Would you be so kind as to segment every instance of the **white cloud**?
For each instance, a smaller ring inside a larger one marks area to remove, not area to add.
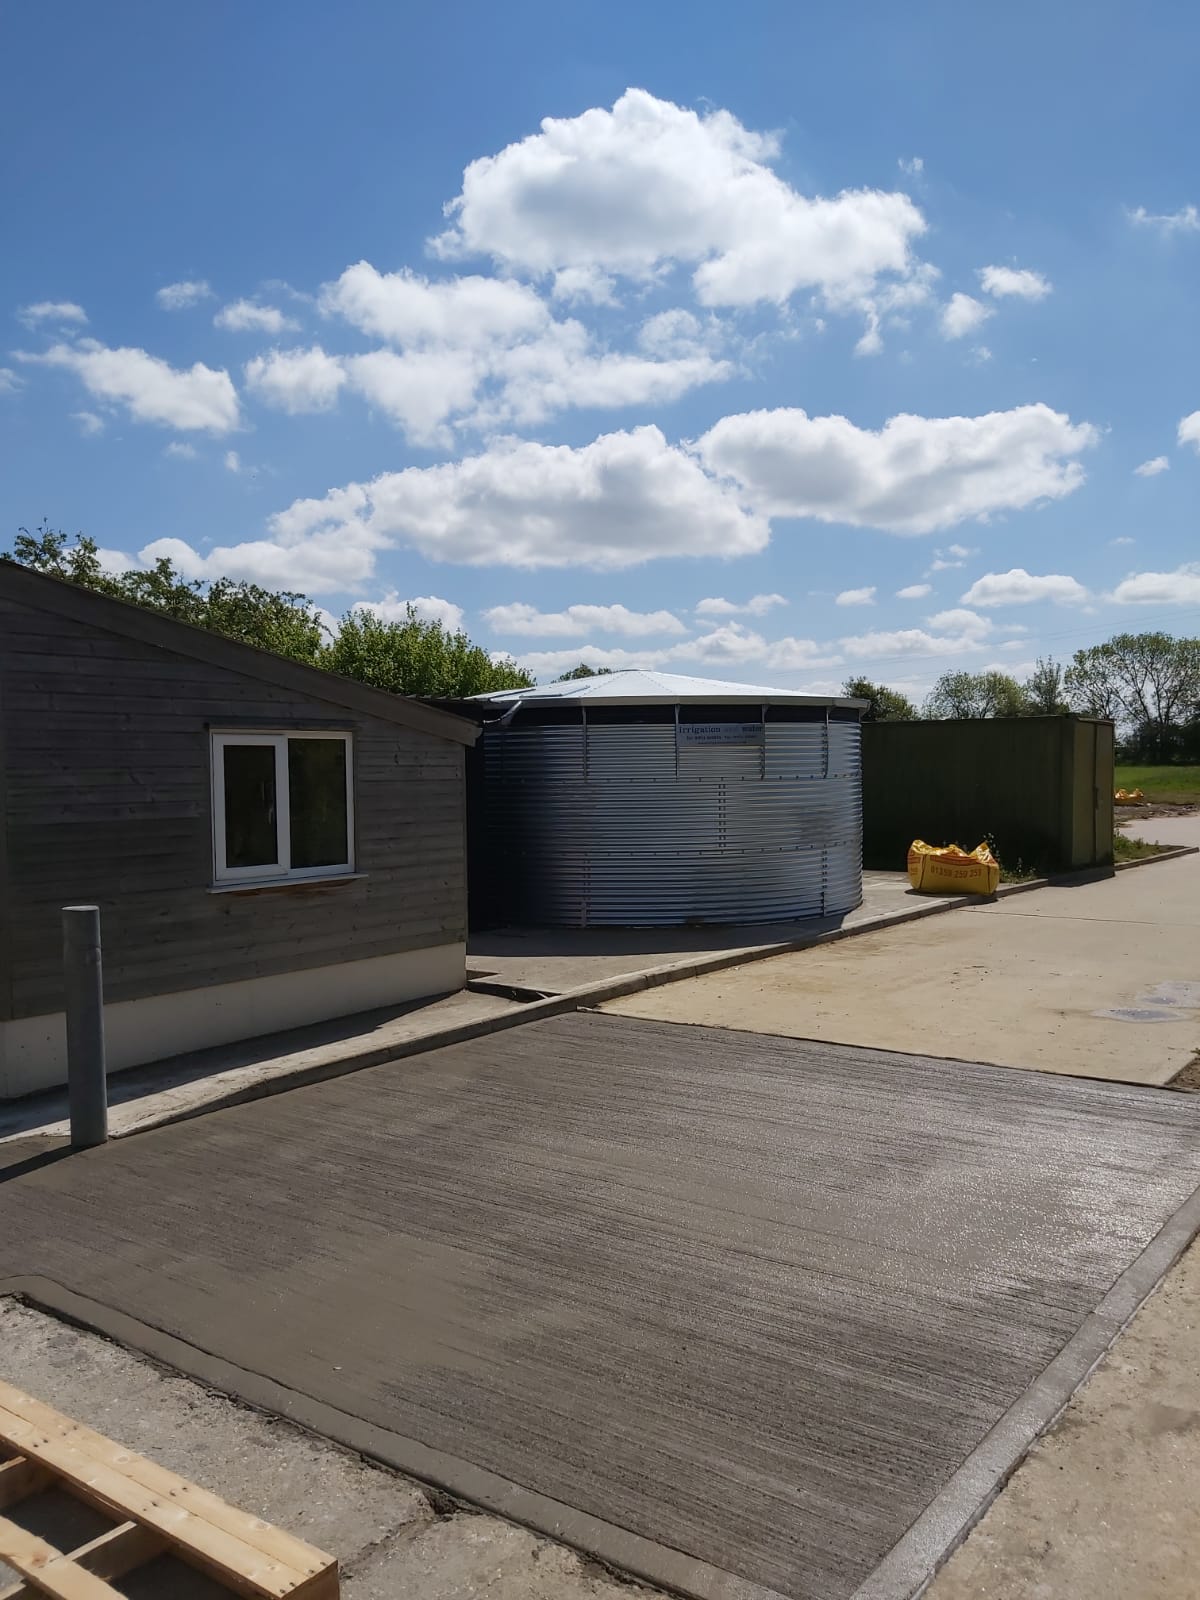
[[[165,446],[163,454],[170,458],[188,460],[196,460],[198,453],[194,446],[189,443],[180,441],[172,441]]]
[[[875,631],[861,635],[842,638],[839,642],[844,655],[854,660],[886,660],[912,656],[916,657],[952,656],[980,648],[978,635],[934,635],[918,628],[892,631]]]
[[[5,367],[0,367],[0,394],[17,392],[24,384],[24,379],[12,369]]]
[[[1177,440],[1180,445],[1191,444],[1200,454],[1200,411],[1196,411],[1183,418],[1178,425]]]
[[[806,198],[777,176],[769,164],[779,151],[776,137],[748,130],[726,110],[701,114],[630,88],[611,109],[593,108],[574,118],[544,118],[539,132],[467,166],[460,195],[446,209],[452,225],[431,243],[443,258],[488,255],[505,268],[540,275],[576,268],[647,282],[678,262],[692,267],[695,292],[705,305],[781,304],[799,289],[819,291],[830,305],[860,306],[886,275],[906,276],[914,267],[910,244],[927,226],[917,207],[903,194],[871,190],[845,191],[832,198]]]
[[[1109,545],[1112,547],[1133,546],[1136,542],[1131,536],[1119,536],[1108,541]]]
[[[843,591],[836,596],[835,604],[844,607],[874,605],[876,590],[875,586],[871,586]]]
[[[470,564],[500,564],[520,568],[586,566],[605,571],[635,566],[660,556],[734,556],[758,553],[770,540],[767,520],[744,509],[731,489],[712,480],[688,454],[668,444],[657,426],[603,435],[581,448],[500,439],[479,455],[456,462],[383,474],[367,485],[352,483],[317,500],[299,500],[271,520],[275,537],[286,547],[319,537],[357,549],[403,544],[433,559]]]
[[[932,586],[927,583],[918,583],[907,586],[896,592],[897,598],[908,600],[916,600],[924,598],[931,592]]]
[[[944,550],[938,549],[930,566],[928,575],[941,571],[961,569],[969,558],[979,553],[977,548],[970,548],[957,544],[952,544]]]
[[[786,597],[777,593],[764,593],[755,595],[745,602],[734,602],[722,597],[712,597],[701,599],[694,608],[695,614],[702,617],[742,615],[763,616],[775,607],[788,605]]]
[[[684,640],[669,647],[652,647],[644,649],[612,648],[587,644],[551,651],[520,653],[519,662],[540,677],[555,676],[582,661],[593,668],[607,667],[613,670],[640,667],[700,667],[723,672],[788,673],[841,664],[836,647],[809,639],[786,637],[772,640],[733,621],[692,639]]]
[[[489,346],[495,342],[510,343],[542,330],[552,321],[548,309],[533,288],[508,280],[479,276],[459,277],[444,281],[431,281],[408,270],[387,274],[361,260],[322,290],[320,305],[326,315],[336,314],[361,331],[407,348],[437,345],[468,349]]]
[[[880,431],[862,430],[841,416],[811,418],[799,408],[761,411],[725,417],[695,443],[696,452],[710,470],[737,480],[750,504],[765,514],[876,527],[900,534],[920,534],[1069,494],[1084,482],[1084,468],[1071,458],[1097,442],[1098,431],[1087,423],[1075,425],[1042,403],[976,417],[928,418],[904,414],[891,418]]]
[[[963,293],[956,292],[942,310],[940,321],[941,332],[946,339],[957,339],[963,337],[978,327],[995,312],[972,297]]]
[[[104,418],[93,412],[86,410],[72,413],[72,417],[79,425],[81,433],[86,437],[95,437],[102,433],[106,426]]]
[[[230,450],[225,453],[223,460],[223,464],[227,471],[235,475],[240,473],[242,469],[242,464],[238,451]]]
[[[1131,574],[1115,587],[1111,597],[1115,603],[1124,604],[1200,605],[1200,562],[1184,564],[1171,573],[1149,572]]]
[[[223,307],[214,317],[214,325],[228,331],[254,331],[277,335],[284,331],[297,329],[298,324],[275,307],[258,304],[246,299],[240,299]]]
[[[236,428],[240,420],[237,393],[227,372],[196,363],[189,369],[176,369],[140,348],[109,348],[89,339],[72,346],[60,343],[41,354],[17,353],[22,361],[61,367],[74,371],[91,394],[100,399],[123,402],[134,420],[171,427],[183,431],[205,431],[220,435]]]
[[[1152,477],[1169,470],[1170,462],[1164,454],[1145,461],[1134,469],[1135,476]]]
[[[450,349],[416,350],[402,354],[382,348],[360,356],[342,358],[342,368],[351,386],[399,427],[414,444],[449,446],[450,437],[444,426],[450,416],[471,409],[482,374],[478,361],[468,352]]]
[[[1042,274],[1032,270],[991,265],[980,269],[978,274],[982,290],[996,298],[1014,297],[1037,301],[1052,293],[1052,285]]]
[[[312,595],[360,590],[372,576],[374,548],[368,541],[349,543],[339,530],[317,535],[291,546],[272,540],[253,541],[234,546],[216,547],[202,554],[182,540],[167,537],[153,542],[138,552],[139,563],[148,566],[161,557],[170,559],[185,578],[211,579],[224,576],[261,584],[268,588],[297,590]]]
[[[26,326],[32,328],[44,322],[79,325],[86,324],[88,319],[84,309],[76,303],[44,301],[19,308],[16,314],[18,319]]]
[[[213,292],[207,280],[185,280],[163,286],[156,292],[155,299],[161,308],[172,311],[187,309],[205,299],[212,297]]]
[[[406,622],[410,605],[420,620],[437,623],[451,633],[461,631],[466,615],[461,607],[439,596],[418,596],[403,600],[395,590],[390,590],[381,600],[359,600],[350,609],[355,612],[370,611],[385,622]]]
[[[922,174],[924,169],[924,159],[918,155],[910,158],[898,158],[898,168],[908,176],[918,176]]]
[[[631,611],[621,604],[602,605],[574,604],[557,613],[545,613],[526,603],[516,602],[491,608],[483,614],[496,633],[520,636],[576,638],[593,630],[637,638],[686,633],[686,628],[679,618],[669,611],[641,612]]]
[[[1134,225],[1152,227],[1165,236],[1181,233],[1200,231],[1200,213],[1195,205],[1189,204],[1182,207],[1177,212],[1155,214],[1148,212],[1145,207],[1141,206],[1127,212],[1129,219]]]
[[[939,633],[951,633],[963,638],[980,639],[994,631],[995,624],[990,620],[969,609],[955,608],[942,611],[928,618],[928,625]]]
[[[988,573],[976,581],[961,598],[965,605],[994,606],[1049,601],[1061,604],[1078,604],[1086,602],[1090,597],[1086,588],[1071,576],[1057,574],[1035,576],[1020,568],[1015,568],[1006,573]]]
[[[610,306],[617,304],[615,280],[609,275],[589,266],[561,268],[555,275],[552,290],[553,299],[569,304],[589,304]]]
[[[248,388],[265,403],[293,415],[324,411],[333,407],[346,380],[346,374],[339,359],[326,353],[319,345],[308,349],[283,351],[272,350],[249,361],[244,368]]]

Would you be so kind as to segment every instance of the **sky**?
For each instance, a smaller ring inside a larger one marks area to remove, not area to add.
[[[0,198],[7,242],[0,265],[0,549],[40,521],[96,539],[112,569],[170,557],[188,577],[230,576],[306,593],[334,620],[362,604],[399,617],[408,603],[549,678],[573,665],[643,666],[826,692],[861,674],[920,695],[946,669],[1028,671],[1120,631],[1200,632],[1200,184],[1199,17],[1189,4],[846,5],[588,2],[418,7],[371,1],[41,3],[0,12]]]

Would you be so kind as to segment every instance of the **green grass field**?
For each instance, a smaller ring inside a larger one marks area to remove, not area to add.
[[[1115,770],[1115,787],[1130,790],[1141,788],[1148,801],[1172,804],[1200,804],[1200,765],[1152,766],[1118,765]]]

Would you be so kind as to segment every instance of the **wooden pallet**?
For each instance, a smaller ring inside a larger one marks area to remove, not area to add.
[[[0,1560],[20,1575],[18,1583],[0,1588],[0,1600],[49,1596],[56,1600],[123,1600],[110,1583],[159,1556],[171,1555],[197,1568],[234,1595],[268,1600],[339,1600],[337,1561],[292,1536],[244,1512],[0,1381]],[[112,1520],[112,1528],[74,1550],[62,1551],[1,1513],[24,1500],[51,1489],[64,1491]]]

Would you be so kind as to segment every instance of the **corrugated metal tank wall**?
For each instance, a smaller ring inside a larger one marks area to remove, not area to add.
[[[493,908],[493,919],[519,924],[568,927],[647,926],[774,921],[844,912],[861,903],[861,730],[857,719],[829,721],[817,720],[697,723],[574,720],[486,729],[483,740],[485,828],[495,891],[504,903]]]

